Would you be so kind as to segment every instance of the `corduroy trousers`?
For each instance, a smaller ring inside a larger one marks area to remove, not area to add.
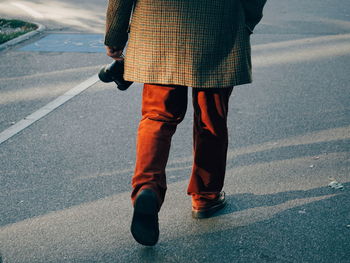
[[[133,202],[140,190],[151,189],[157,194],[160,208],[164,200],[167,187],[165,171],[170,149],[172,137],[176,130],[177,126],[184,118],[187,106],[188,87],[175,85],[144,84],[142,102],[142,115],[137,134],[136,157],[135,171],[132,180],[133,193],[131,197]],[[229,98],[232,92],[233,87],[209,89],[192,88],[193,107],[194,111],[193,130],[193,162],[192,173],[188,187],[187,193],[192,196],[192,205],[196,208],[205,207],[207,201],[215,199],[223,188],[225,173],[228,142],[227,119]]]

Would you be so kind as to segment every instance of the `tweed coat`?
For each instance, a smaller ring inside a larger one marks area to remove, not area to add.
[[[124,76],[126,80],[144,83],[172,84],[204,88],[213,88],[233,86],[251,82],[251,62],[250,35],[256,25],[262,18],[262,10],[266,0],[109,0],[106,23],[105,45],[119,49],[123,49],[128,41],[125,58],[125,71]],[[131,13],[132,17],[129,25]]]

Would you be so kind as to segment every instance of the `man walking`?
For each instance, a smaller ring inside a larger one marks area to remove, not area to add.
[[[193,151],[194,155],[192,173],[187,193],[192,196],[192,217],[197,218],[207,218],[225,206],[225,196],[222,190],[224,182],[228,142],[227,119],[229,98],[234,86],[251,82],[250,34],[261,19],[263,7],[267,0],[231,0],[227,1],[203,0],[109,0],[107,14],[105,44],[109,56],[118,60],[128,40],[128,45],[125,57],[125,71],[124,76],[126,80],[144,83],[142,102],[142,117],[138,128],[135,172],[132,179],[132,198],[134,209],[131,231],[136,241],[141,244],[151,246],[156,244],[159,236],[158,213],[164,200],[166,189],[165,169],[168,158],[172,136],[175,132],[177,126],[183,119],[186,111],[188,87],[192,87],[192,97],[194,110],[193,141]]]

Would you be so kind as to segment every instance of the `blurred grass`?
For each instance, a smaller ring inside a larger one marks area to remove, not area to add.
[[[34,24],[26,22],[20,20],[12,19],[11,20],[0,18],[0,44],[4,43],[19,36],[34,30],[38,27]]]

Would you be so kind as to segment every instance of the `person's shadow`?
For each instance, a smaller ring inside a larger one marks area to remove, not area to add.
[[[316,197],[320,197],[333,194],[342,194],[349,193],[345,190],[339,189],[333,189],[329,187],[323,187],[307,190],[301,190],[282,192],[271,194],[256,195],[251,193],[247,193],[231,195],[227,195],[226,197],[228,205],[222,210],[217,213],[212,217],[218,217],[223,215],[237,212],[252,208],[274,206],[293,200],[299,199]],[[350,183],[343,183],[344,189],[350,188]]]
[[[330,244],[337,249],[346,247],[347,243],[342,243],[341,239],[346,237],[346,232],[336,236],[338,228],[342,229],[347,221],[347,215],[350,210],[349,196],[350,182],[343,184],[344,190],[330,188],[326,186],[307,190],[289,191],[263,195],[257,195],[249,193],[227,195],[227,206],[208,220],[184,220],[189,224],[188,231],[176,237],[162,240],[154,247],[148,247],[135,246],[125,248],[122,262],[234,262],[300,262],[307,258],[311,260],[303,262],[314,262],[313,257],[318,254],[326,260],[321,262],[342,262],[344,250],[334,256],[329,249],[320,252],[319,248],[326,244]],[[261,212],[259,211],[238,218],[234,217],[235,213],[245,212],[250,209],[259,208],[274,209],[273,207],[295,200],[297,201],[302,199],[313,199],[307,202],[295,203],[265,217],[253,218]],[[291,250],[297,249],[301,245],[306,247],[295,254],[289,254]],[[114,259],[119,257],[115,254],[105,254],[106,259]],[[293,260],[287,261],[288,256]],[[234,223],[226,225],[229,221]],[[332,257],[333,261],[327,261]]]

